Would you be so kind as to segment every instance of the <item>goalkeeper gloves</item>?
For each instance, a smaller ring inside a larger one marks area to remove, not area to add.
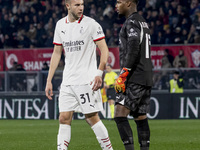
[[[122,93],[120,92],[124,93],[125,91],[125,82],[127,77],[129,73],[129,70],[127,68],[123,68],[119,76],[116,80],[115,85],[115,91],[118,93]]]

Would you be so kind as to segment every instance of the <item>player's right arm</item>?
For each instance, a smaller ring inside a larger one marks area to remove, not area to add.
[[[129,20],[128,20],[126,24],[126,33],[125,33],[127,36],[126,54],[125,58],[126,62],[125,62],[122,70],[121,71],[119,76],[116,80],[115,85],[115,89],[117,93],[123,92],[124,93],[126,89],[125,84],[127,77],[129,74],[129,73],[135,64],[136,60],[137,62],[138,57],[140,54],[140,39],[142,35],[141,34],[139,23],[138,23],[134,20],[135,21]]]
[[[51,58],[49,70],[46,84],[45,92],[48,99],[52,100],[53,92],[52,79],[54,75],[56,69],[59,63],[61,56],[63,47],[61,46],[63,45],[55,45],[54,48],[53,53]]]

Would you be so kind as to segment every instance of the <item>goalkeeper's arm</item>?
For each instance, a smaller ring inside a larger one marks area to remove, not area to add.
[[[124,93],[126,88],[125,86],[125,82],[127,77],[129,73],[133,67],[138,57],[140,49],[139,47],[140,43],[140,41],[139,37],[130,37],[132,38],[128,38],[127,47],[127,53],[125,58],[126,62],[125,60],[124,65],[125,66],[121,71],[121,72],[117,80],[116,81],[115,85],[115,89],[117,93],[123,92]]]

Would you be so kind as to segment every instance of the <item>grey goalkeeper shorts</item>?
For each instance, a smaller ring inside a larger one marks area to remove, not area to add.
[[[126,85],[126,89],[125,93],[117,93],[116,96],[116,104],[118,104],[122,105],[126,107],[130,110],[131,110],[130,115],[131,115],[136,118],[141,115],[143,115],[149,112],[150,108],[150,104],[151,88],[150,86],[146,86],[133,83],[129,83]]]

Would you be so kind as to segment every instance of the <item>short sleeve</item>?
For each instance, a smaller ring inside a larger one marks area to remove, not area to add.
[[[60,37],[59,30],[59,26],[58,28],[59,25],[57,21],[54,33],[54,37],[53,44],[58,45],[62,45],[62,41]]]
[[[95,21],[94,22],[92,25],[92,31],[91,29],[92,34],[92,37],[93,41],[97,41],[101,39],[105,38],[105,36],[102,28],[100,24]]]

